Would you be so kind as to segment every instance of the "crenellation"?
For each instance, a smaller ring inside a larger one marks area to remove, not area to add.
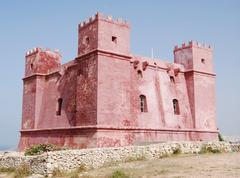
[[[96,16],[92,16],[89,18],[89,22],[90,22],[94,21],[95,17]]]
[[[43,52],[50,51],[56,53],[58,53],[60,56],[60,50],[58,49],[51,50],[50,48],[44,48],[36,47],[34,48],[33,48],[27,51],[26,53],[26,57],[37,53],[38,52]]]
[[[187,47],[186,43],[182,43],[182,48],[183,48]]]
[[[109,20],[112,20],[112,16],[107,16],[108,21]]]
[[[102,18],[104,18],[104,16],[101,12],[97,12],[95,15],[95,16],[97,19]]]
[[[34,54],[40,51],[41,49],[37,47],[34,47],[36,48],[31,49],[26,52],[26,56],[29,56]]]
[[[176,46],[175,44],[174,51],[178,49],[179,48],[177,44]]]
[[[117,18],[117,21],[121,23],[123,22],[123,19],[121,18]]]
[[[98,19],[99,20],[105,20],[113,23],[120,24],[127,26],[131,25],[130,24],[128,21],[124,20],[121,18],[113,19],[113,17],[111,16],[106,16],[103,14],[98,12],[94,15],[96,16],[92,16],[88,18],[88,19],[84,21],[79,24],[79,27],[83,28],[87,26],[93,22],[94,21]]]
[[[180,49],[190,48],[194,47],[201,48],[209,50],[212,50],[212,47],[211,46],[204,43],[200,43],[196,41],[190,41],[186,43],[182,43],[182,44],[181,46],[175,45],[174,50],[175,51],[182,50]]]

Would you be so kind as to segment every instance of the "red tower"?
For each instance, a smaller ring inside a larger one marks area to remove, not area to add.
[[[215,76],[212,63],[212,49],[190,42],[174,49],[174,63],[165,62],[161,60],[131,55],[130,50],[130,24],[120,19],[114,20],[111,16],[106,17],[98,13],[95,16],[80,24],[78,32],[78,54],[75,59],[65,64],[60,64],[61,55],[57,52],[36,48],[27,53],[25,70],[23,98],[23,110],[21,136],[18,149],[22,150],[34,144],[48,143],[75,148],[118,146],[173,140],[212,140],[217,139],[215,108]]]
[[[201,44],[196,42],[189,42],[189,43],[179,48],[177,46],[174,50],[174,62],[181,64],[185,67],[186,71],[185,72],[185,76],[188,88],[188,94],[190,102],[191,110],[192,115],[194,123],[193,128],[200,129],[212,129],[212,130],[216,129],[216,123],[215,118],[216,120],[215,95],[215,74],[213,70],[213,51],[211,47],[206,45]]]

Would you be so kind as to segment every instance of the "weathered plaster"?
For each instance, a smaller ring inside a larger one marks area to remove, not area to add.
[[[146,142],[152,142],[174,140],[213,140],[217,139],[215,96],[215,75],[213,69],[212,47],[193,42],[174,48],[174,63],[167,62],[155,59],[130,54],[130,24],[121,20],[114,20],[110,17],[105,17],[99,13],[87,21],[80,24],[78,32],[78,56],[73,60],[61,66],[61,56],[59,52],[46,49],[35,48],[26,54],[25,74],[24,79],[22,127],[19,147],[20,151],[36,143],[52,143],[58,145],[79,148],[131,145]],[[141,112],[140,105],[140,95],[145,95],[147,103],[147,112]],[[178,113],[174,113],[173,99],[178,99]],[[61,115],[57,114],[59,97],[62,101]]]

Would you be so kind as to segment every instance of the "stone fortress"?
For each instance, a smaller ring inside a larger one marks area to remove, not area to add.
[[[116,20],[98,13],[78,26],[78,53],[76,58],[65,64],[61,64],[61,56],[59,52],[47,49],[35,48],[26,53],[25,74],[23,81],[23,105],[21,135],[19,146],[20,151],[34,144],[49,143],[64,147],[79,148],[106,147],[142,144],[148,142],[173,141],[200,141],[217,140],[218,132],[216,125],[215,88],[215,74],[213,68],[213,51],[211,47],[193,41],[174,48],[174,64],[157,59],[133,55],[130,51],[130,24],[120,19]]]

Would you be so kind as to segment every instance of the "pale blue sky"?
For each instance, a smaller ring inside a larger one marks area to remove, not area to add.
[[[215,70],[217,74],[217,124],[223,134],[230,135],[240,134],[240,93],[240,81],[239,77],[240,53],[240,1],[236,0],[213,0],[209,1],[205,0],[198,1],[182,0],[170,0],[166,1],[154,0],[143,1],[125,0],[120,1],[100,0],[90,1],[70,0],[43,0],[39,1],[29,0],[20,1],[6,0],[0,2],[0,70],[0,145],[13,145],[17,144],[19,137],[19,132],[21,119],[22,83],[21,79],[24,72],[24,55],[27,50],[37,46],[42,47],[57,48],[62,52],[63,58],[63,62],[67,62],[75,57],[77,52],[77,27],[79,23],[92,15],[97,11],[102,12],[107,15],[113,15],[113,17],[121,17],[131,22],[131,49],[132,53],[146,56],[151,56],[151,48],[154,48],[154,56],[163,59],[167,59],[173,62],[173,55],[172,50],[175,45],[190,40],[196,40],[210,44],[214,47]]]

